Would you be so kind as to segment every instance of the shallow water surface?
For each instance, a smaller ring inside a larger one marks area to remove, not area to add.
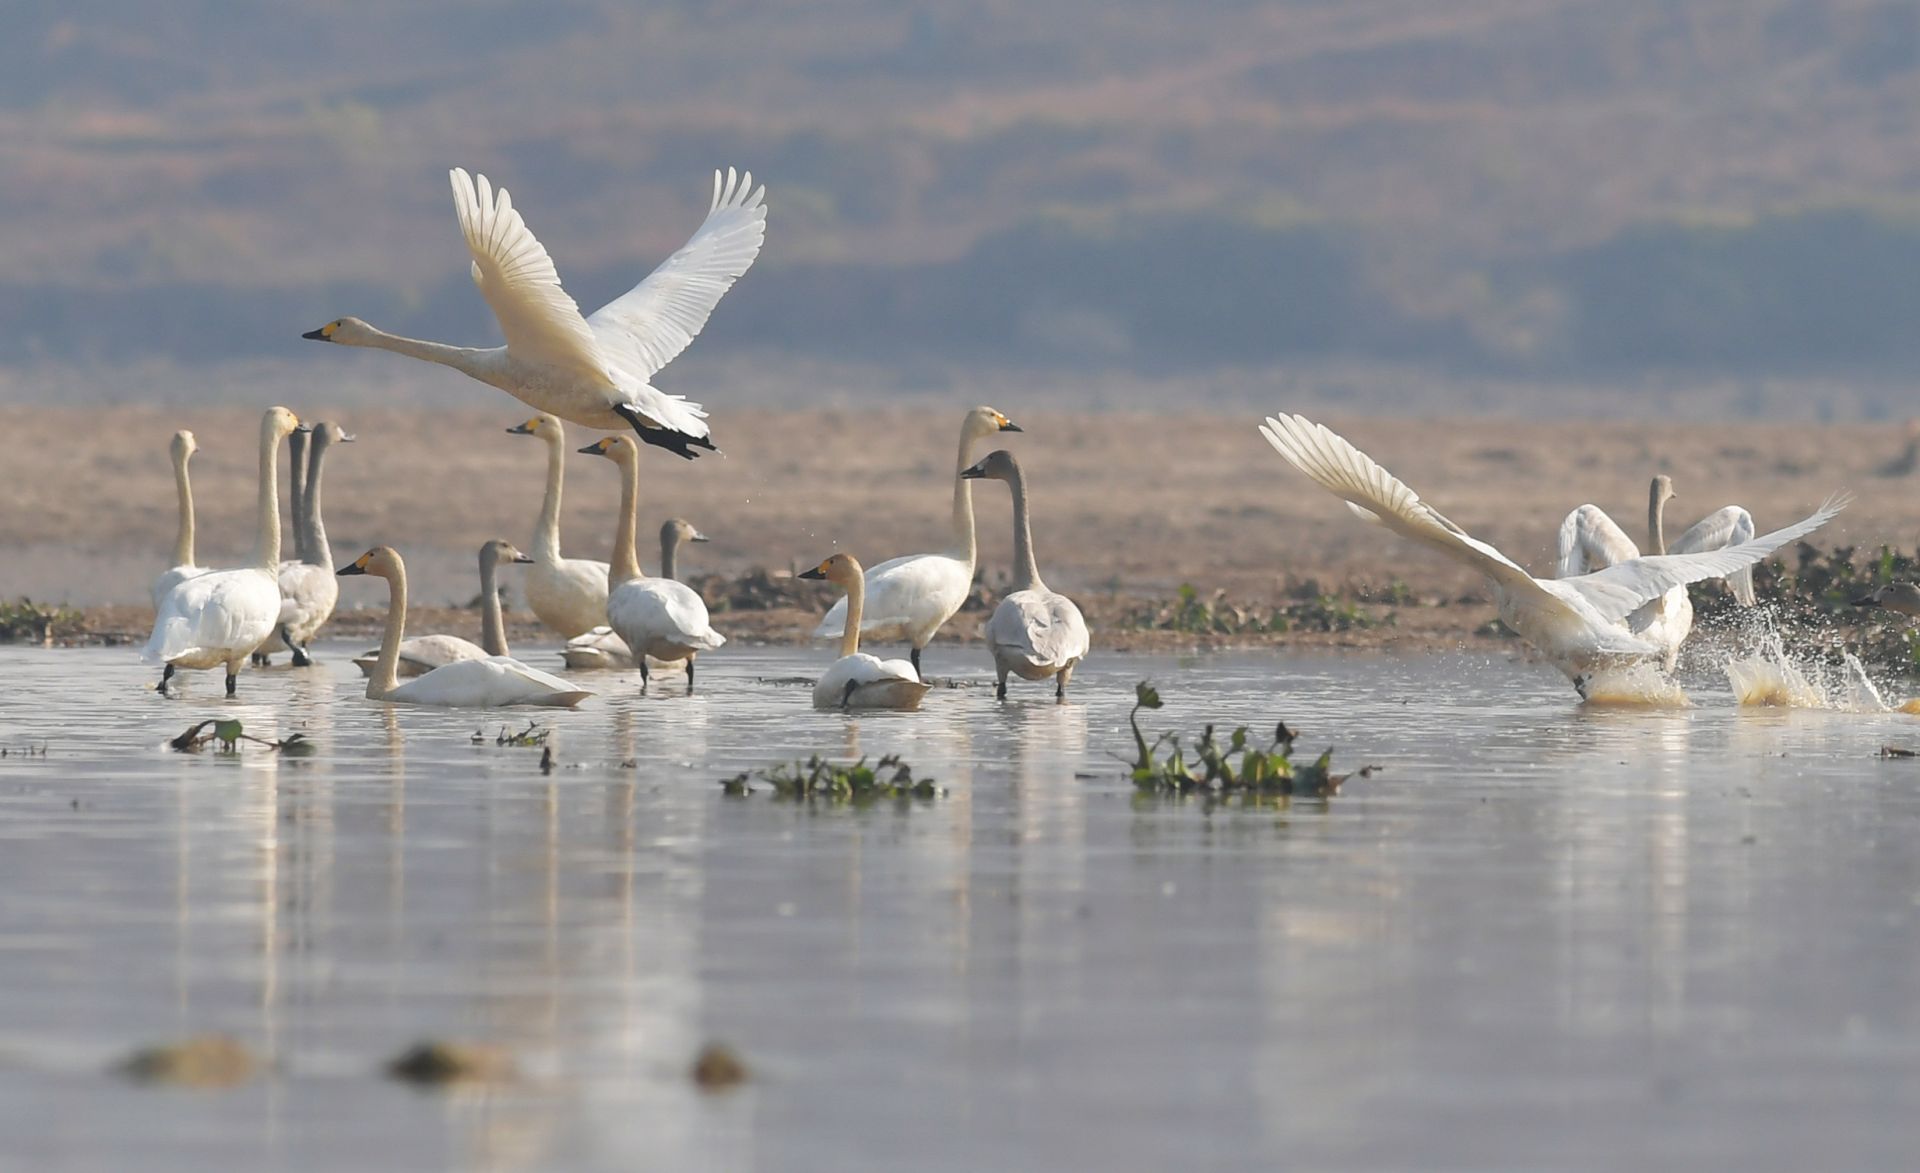
[[[399,709],[367,703],[339,645],[317,670],[248,672],[231,704],[213,674],[194,674],[183,699],[162,700],[130,650],[0,652],[0,1168],[963,1169],[1905,1167],[1920,1130],[1920,761],[1876,760],[1883,742],[1920,746],[1920,723],[1902,716],[1736,710],[1722,685],[1682,712],[1583,710],[1557,674],[1495,657],[1097,656],[1064,706],[1033,684],[1001,706],[984,686],[935,691],[919,715],[815,714],[805,687],[771,682],[818,670],[824,653],[742,650],[703,659],[699,694],[639,697],[632,678],[586,673],[605,693],[579,712],[548,713],[559,769],[493,738],[528,715]],[[1329,802],[1255,813],[1136,801],[1119,763],[1133,682],[1151,676],[1168,702],[1149,729],[1284,719],[1342,767],[1385,766]],[[718,780],[745,767],[814,753],[900,755],[948,789],[937,802],[859,810],[722,796]],[[266,1074],[227,1092],[142,1088],[106,1071],[133,1046],[214,1030],[234,1035],[271,1062]],[[420,1094],[380,1077],[382,1061],[429,1034],[503,1044],[524,1078],[485,1089]],[[232,713],[257,735],[308,734],[314,756],[170,752],[163,741],[201,717]],[[735,1046],[754,1078],[732,1094],[700,1094],[686,1069],[709,1039]],[[937,644],[929,667],[985,682],[981,652]]]

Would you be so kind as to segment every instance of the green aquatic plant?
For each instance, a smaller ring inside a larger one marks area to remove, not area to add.
[[[80,611],[63,606],[39,604],[24,595],[13,601],[0,600],[0,643],[27,642],[50,643],[54,638],[76,634],[82,629],[84,617]]]
[[[494,739],[495,745],[505,747],[538,747],[546,744],[552,732],[551,727],[542,727],[530,720],[526,729],[515,732],[503,725]],[[483,728],[476,730],[469,740],[475,745],[484,744],[486,737]]]
[[[1239,726],[1223,739],[1217,736],[1215,724],[1207,724],[1194,746],[1190,764],[1179,733],[1166,731],[1150,742],[1138,724],[1139,711],[1158,709],[1164,704],[1151,682],[1143,681],[1136,686],[1136,702],[1127,716],[1137,748],[1130,775],[1139,793],[1151,796],[1205,796],[1213,800],[1240,799],[1251,805],[1298,796],[1325,797],[1335,794],[1351,774],[1333,774],[1331,747],[1310,763],[1295,763],[1290,754],[1298,736],[1283,721],[1276,724],[1271,742],[1263,748],[1255,744],[1247,726]],[[1370,766],[1357,772],[1367,777],[1376,769]]]
[[[301,733],[295,733],[284,739],[268,740],[245,734],[241,720],[228,718],[203,720],[189,727],[167,743],[173,750],[184,752],[197,752],[210,743],[218,741],[221,751],[231,753],[238,751],[238,742],[243,740],[266,746],[274,751],[302,757],[313,752],[315,746]]]
[[[752,782],[765,783],[774,799],[786,801],[824,801],[862,806],[885,800],[909,800],[930,801],[945,794],[930,778],[916,778],[910,766],[898,756],[889,754],[870,765],[865,756],[850,764],[837,763],[814,754],[801,761],[748,770],[721,782],[726,795],[740,798],[755,793]]]

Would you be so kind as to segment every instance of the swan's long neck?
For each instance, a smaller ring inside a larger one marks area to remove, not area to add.
[[[677,578],[677,552],[681,539],[678,527],[670,524],[661,532],[661,562],[660,577],[669,580]]]
[[[181,451],[174,460],[174,470],[179,515],[173,565],[180,566],[193,566],[195,540],[195,516],[188,469],[191,452]]]
[[[1656,555],[1666,555],[1667,547],[1664,532],[1664,510],[1666,498],[1657,481],[1650,491],[1649,510],[1649,528],[1651,552]]]
[[[857,569],[846,582],[847,595],[846,622],[839,653],[842,658],[858,653],[859,648],[859,636],[864,606],[864,572]]]
[[[289,465],[289,508],[295,539],[295,557],[304,561],[308,559],[311,548],[306,516],[306,481],[309,465],[308,458],[311,433],[297,431],[288,437]]]
[[[545,493],[535,532],[535,556],[544,562],[557,563],[561,558],[560,547],[559,520],[562,500],[564,471],[564,436],[562,428],[542,426],[538,431],[547,445],[548,457]]]
[[[302,560],[310,564],[332,569],[332,556],[324,525],[322,503],[322,470],[328,443],[316,438],[311,447],[310,463],[306,471],[305,516],[295,522],[303,536]]]
[[[970,421],[962,429],[956,461],[954,493],[951,515],[952,541],[950,552],[952,556],[965,562],[970,569],[975,565],[977,554],[974,516],[971,497],[971,481],[958,475],[971,464],[971,450],[975,438]]]
[[[366,696],[372,700],[382,700],[398,687],[398,663],[400,646],[403,639],[408,599],[408,590],[404,564],[396,560],[387,576],[389,587],[389,611],[375,668],[369,680]]]
[[[1014,523],[1013,542],[1014,577],[1010,588],[1015,591],[1045,588],[1038,571],[1032,547],[1027,493],[1023,473],[1017,468],[1007,482],[1011,493]]]
[[[270,425],[263,425],[259,450],[259,482],[257,498],[257,537],[253,564],[271,572],[276,569],[280,557],[281,533],[277,487],[277,453],[280,436]]]
[[[484,382],[497,375],[497,349],[458,347],[436,342],[414,339],[392,334],[367,326],[366,335],[346,344],[365,347],[383,349],[410,357],[450,367]]]
[[[637,457],[630,453],[620,463],[623,476],[620,506],[610,569],[610,583],[619,583],[643,577],[637,559],[636,534],[637,501],[639,485],[639,471]]]
[[[500,656],[509,655],[501,603],[497,587],[497,573],[498,555],[489,547],[481,551],[479,564],[482,604],[482,646],[489,655]]]

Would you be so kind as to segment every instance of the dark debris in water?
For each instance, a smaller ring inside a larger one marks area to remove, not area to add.
[[[313,753],[316,747],[304,734],[297,732],[283,739],[271,740],[255,737],[244,732],[243,724],[236,718],[202,720],[167,742],[172,749],[182,752],[197,752],[216,741],[221,752],[237,753],[240,740],[249,741],[292,756],[304,756]]]
[[[211,1034],[188,1038],[176,1043],[142,1048],[115,1066],[114,1071],[139,1082],[205,1089],[232,1087],[245,1082],[255,1071],[257,1064],[250,1052],[239,1042],[225,1035]]]
[[[507,1081],[515,1077],[515,1066],[509,1053],[496,1045],[431,1039],[418,1042],[386,1064],[385,1071],[391,1078],[421,1086],[439,1086],[462,1083]]]
[[[727,1091],[749,1080],[750,1072],[743,1060],[729,1047],[722,1043],[709,1043],[702,1049],[692,1066],[690,1073],[692,1080],[703,1092],[716,1093]]]
[[[516,732],[509,730],[504,724],[493,739],[496,746],[507,747],[527,747],[546,746],[552,731],[550,727],[542,727],[530,720],[526,729]],[[487,738],[483,728],[479,728],[470,738],[471,743],[476,745],[484,744]]]
[[[1920,751],[1889,745],[1883,745],[1877,756],[1886,759],[1906,759],[1920,757]]]
[[[752,783],[761,782],[774,799],[784,801],[825,802],[863,806],[884,800],[929,802],[946,794],[931,779],[914,777],[911,767],[897,755],[886,755],[870,766],[865,756],[850,764],[835,763],[816,754],[803,760],[751,770],[721,781],[725,795],[742,798],[757,792]]]

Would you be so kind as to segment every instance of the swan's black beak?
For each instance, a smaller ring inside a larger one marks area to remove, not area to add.
[[[367,571],[357,562],[346,565],[336,571],[337,576],[347,576],[364,575]]]
[[[343,432],[339,434],[337,442],[344,443],[354,443],[357,439],[356,435]]]
[[[517,551],[511,561],[517,564],[532,564],[536,561],[533,557]]]
[[[308,423],[300,423],[292,430],[296,433],[303,434],[311,434],[313,431],[313,425]]]
[[[323,328],[307,332],[300,336],[305,340],[330,341]]]
[[[600,442],[577,449],[577,452],[581,454],[606,455],[607,449],[602,448]]]
[[[984,479],[986,474],[984,463],[967,468],[959,474],[962,479]]]
[[[509,427],[505,430],[507,434],[525,435],[529,435],[534,433],[533,421],[529,421]]]
[[[797,578],[811,580],[825,580],[825,575],[819,567],[815,567],[797,575]]]
[[[697,531],[695,531],[688,536],[689,541],[701,543],[705,543],[710,541],[709,537]]]
[[[1024,429],[1012,421],[1008,419],[1000,425],[1000,431],[1007,432],[1023,432]]]
[[[1852,606],[1857,607],[1867,607],[1877,605],[1877,599],[1871,594],[1852,599]]]

